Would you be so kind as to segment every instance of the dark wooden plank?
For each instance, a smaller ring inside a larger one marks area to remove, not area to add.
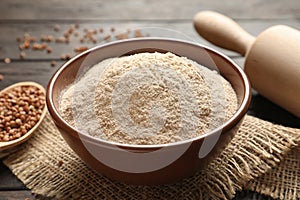
[[[10,63],[11,64],[0,63],[0,72],[4,77],[4,78],[0,83],[0,90],[8,86],[17,82],[24,81],[34,81],[41,84],[45,87],[46,87],[50,78],[53,74],[64,62],[65,61],[57,61],[57,63],[55,67],[51,67],[51,62],[49,61],[18,61],[14,62]],[[243,67],[244,58],[240,57],[238,58],[234,58],[233,60],[238,64]]]
[[[14,83],[22,81],[33,81],[42,84],[45,88],[51,76],[55,71],[62,63],[63,62],[58,62],[56,67],[52,67],[50,66],[50,62],[44,61],[46,62],[13,62],[9,64],[0,63],[0,74],[3,74],[4,78],[0,83],[0,89],[2,89]]]
[[[53,74],[65,61],[58,61],[57,60],[55,68],[51,66],[51,62],[50,60],[48,61],[12,61],[10,64],[0,63],[0,72],[4,77],[2,81],[0,81],[0,90],[8,86],[17,82],[24,81],[34,81],[46,87],[50,78]],[[239,66],[243,67],[244,59],[245,58],[239,57],[237,58],[233,58],[233,59]]]
[[[1,0],[0,25],[0,59],[7,57],[13,58],[13,62],[8,65],[0,62],[0,74],[4,74],[4,80],[0,82],[0,89],[19,81],[32,80],[46,86],[50,77],[62,62],[58,62],[55,68],[50,68],[50,60],[59,58],[62,53],[73,53],[73,48],[81,45],[78,39],[74,38],[69,45],[51,43],[52,53],[26,51],[28,61],[19,61],[19,52],[16,37],[21,36],[26,32],[38,37],[43,34],[61,35],[72,23],[79,22],[82,30],[84,27],[90,29],[103,27],[106,33],[99,35],[98,41],[109,32],[111,27],[115,27],[119,32],[123,32],[130,28],[145,26],[167,27],[186,34],[194,40],[220,50],[230,56],[237,56],[237,54],[217,48],[200,38],[194,31],[192,25],[192,18],[198,11],[210,9],[221,12],[236,19],[249,32],[256,35],[267,27],[276,24],[286,24],[300,29],[300,2],[297,0],[283,1],[261,0],[246,1],[242,0],[229,0],[223,3],[217,0],[203,1],[186,0],[182,1],[162,0],[158,1],[138,0],[126,0],[104,1],[82,0],[65,1],[49,0],[44,2],[15,0]],[[299,120],[259,95],[255,94],[248,113],[255,116],[288,126],[296,126],[300,124]],[[18,199],[33,198],[29,190],[22,190],[26,187],[2,164],[0,165],[0,199]],[[252,192],[241,192],[236,195],[235,200],[266,199],[271,199]],[[174,35],[161,31],[151,33],[152,37],[161,34],[170,37]],[[53,31],[53,26],[58,23],[63,31],[57,33]],[[235,61],[243,67],[244,58],[235,57]],[[89,48],[96,45],[89,43]]]
[[[12,174],[12,173],[1,161],[0,166],[0,191],[7,190],[22,190],[26,189],[26,188],[20,180],[16,178],[16,176]]]
[[[133,37],[133,30],[140,29],[144,35],[170,37],[188,40],[191,41],[207,45],[221,51],[230,56],[237,56],[238,54],[217,47],[209,43],[199,36],[195,31],[191,20],[190,22],[166,22],[154,23],[145,21],[136,23],[121,23],[116,21],[112,22],[94,23],[80,23],[80,28],[75,31],[79,33],[78,37],[72,35],[69,44],[52,42],[47,45],[53,49],[52,53],[48,54],[44,51],[25,50],[26,55],[26,59],[60,59],[61,54],[70,53],[74,56],[74,48],[80,46],[85,46],[92,47],[98,44],[105,42],[104,37],[108,35],[117,35],[121,33],[126,33],[128,29],[131,30],[129,37]],[[24,33],[28,33],[32,36],[39,38],[43,35],[51,35],[55,38],[62,36],[69,28],[73,23],[58,24],[61,28],[59,32],[55,32],[53,28],[58,23],[48,23],[20,24],[16,23],[3,25],[0,26],[0,59],[3,59],[7,57],[15,59],[20,59],[19,41],[18,43],[15,38],[24,36]],[[260,21],[253,20],[249,21],[237,21],[241,26],[255,36],[267,28],[277,24],[284,24],[300,29],[300,21],[294,20],[278,20]],[[101,27],[104,31],[104,33],[98,33],[95,37],[97,40],[96,44],[89,42],[81,43],[80,40],[84,34],[84,29],[95,30],[99,30]],[[111,28],[116,29],[112,34]]]
[[[52,54],[47,54],[44,50],[43,52],[39,51],[25,50],[27,60],[28,59],[59,59],[62,53],[70,53],[74,56],[74,48],[80,46],[86,46],[91,47],[106,42],[104,38],[108,35],[114,36],[125,33],[129,30],[131,30],[129,37],[134,37],[134,30],[138,29],[141,30],[144,35],[171,37],[195,41],[208,44],[208,43],[198,36],[194,29],[193,29],[192,21],[188,23],[149,23],[145,22],[135,23],[131,23],[109,22],[93,24],[79,24],[80,28],[75,32],[79,32],[79,37],[72,35],[69,44],[52,42],[48,44],[53,50]],[[56,32],[52,29],[57,23],[40,23],[36,24],[8,24],[4,26],[0,26],[0,59],[7,57],[15,59],[19,59],[20,57],[19,42],[16,41],[16,38],[24,35],[24,33],[28,33],[32,36],[39,38],[43,35],[51,35],[55,38],[60,37],[66,32],[73,23],[67,24],[58,24],[61,28],[60,32]],[[98,33],[94,36],[97,40],[96,44],[92,43],[91,41],[82,43],[80,41],[84,34],[84,29],[94,30],[98,30]],[[99,33],[100,28],[104,30],[104,33]],[[111,32],[112,27],[116,31]],[[113,36],[111,40],[115,40]]]
[[[238,191],[233,199],[234,200],[272,200],[274,199],[265,195],[260,194],[250,191]]]
[[[289,127],[300,128],[300,118],[299,118],[280,107],[276,105],[267,99],[260,95],[255,92],[254,92],[252,96],[252,98],[250,106],[248,112],[248,114],[252,115],[264,120],[269,121],[273,123],[278,124]]]
[[[103,19],[139,20],[144,19],[191,19],[195,13],[201,10],[212,9],[239,19],[243,18],[250,19],[267,19],[290,18],[300,18],[300,8],[298,0],[281,1],[265,0],[253,0],[249,1],[239,0],[229,0],[222,2],[215,0],[203,1],[187,0],[183,1],[165,0],[117,0],[111,1],[103,0],[99,1],[89,0],[82,1],[82,0],[65,1],[49,0],[41,2],[33,0],[1,0],[1,6],[2,10],[0,14],[0,19],[15,19],[19,20],[30,19],[44,19],[48,20],[59,19],[69,20],[88,19],[96,20]]]
[[[27,198],[31,200],[35,199],[34,194],[33,196],[29,190],[22,190],[20,191],[0,191],[0,200],[25,200]]]
[[[22,190],[20,191],[0,191],[0,200],[24,200],[27,198],[31,199],[35,199],[35,196],[28,190]],[[267,196],[256,193],[249,191],[245,192],[239,192],[233,200],[271,200],[273,199]],[[42,198],[41,195],[39,199]]]

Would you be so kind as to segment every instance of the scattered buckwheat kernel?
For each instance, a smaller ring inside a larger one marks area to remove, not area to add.
[[[70,36],[70,33],[69,32],[65,32],[64,35],[64,36],[67,40]]]
[[[48,52],[46,53],[52,53],[52,48],[51,47],[47,47],[46,51]]]
[[[68,33],[71,34],[73,33],[74,29],[75,28],[71,25],[68,30]]]
[[[28,49],[30,46],[30,42],[26,40],[25,40],[23,44],[23,49]]]
[[[67,52],[65,56],[67,61],[68,60],[71,58],[71,55],[68,53]]]
[[[81,47],[76,47],[74,50],[74,52],[79,53],[83,52],[89,49],[88,48],[87,46],[79,46]]]
[[[140,30],[135,30],[134,35],[134,37],[144,37],[144,36],[141,32]]]
[[[114,37],[117,37],[115,38],[119,40],[123,39],[127,39],[129,37],[127,33],[121,33],[123,34],[119,34]]]
[[[38,43],[34,43],[32,46],[32,49],[35,50],[42,50],[46,49],[47,45],[46,43],[41,43],[43,44]]]
[[[57,62],[53,60],[52,62],[51,60],[51,67],[55,67],[57,63],[55,63]]]
[[[43,42],[47,41],[47,36],[45,35],[41,35],[40,37],[40,41]]]
[[[105,41],[110,41],[111,37],[111,35],[108,35],[103,38]]]
[[[66,60],[66,58],[65,54],[61,54],[60,59],[62,60]]]
[[[63,164],[63,161],[61,160],[58,161],[58,165],[60,168]]]
[[[56,32],[60,31],[60,26],[59,25],[55,25],[54,27],[54,31],[56,31]]]
[[[65,38],[61,36],[61,37],[56,38],[55,41],[57,43],[64,43],[66,39]]]
[[[26,57],[26,53],[23,51],[21,51],[20,54],[20,58],[23,59]]]
[[[47,38],[46,42],[47,41],[48,42],[52,42],[53,40],[53,36],[52,35],[48,35]]]
[[[5,58],[4,61],[4,63],[8,64],[11,63],[11,59],[9,58]]]

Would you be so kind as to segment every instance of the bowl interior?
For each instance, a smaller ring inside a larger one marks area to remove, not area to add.
[[[81,74],[95,64],[107,58],[116,57],[133,54],[141,52],[171,52],[177,55],[186,57],[197,62],[198,63],[211,69],[216,70],[231,83],[238,97],[238,109],[236,113],[223,128],[229,128],[226,126],[233,126],[235,118],[241,118],[246,113],[247,107],[250,101],[250,87],[246,76],[240,68],[227,57],[207,47],[192,43],[190,43],[178,40],[153,38],[143,38],[141,39],[133,39],[115,42],[105,45],[96,47],[85,52],[73,58],[67,62],[55,73],[50,82],[48,88],[48,94],[50,94],[51,104],[54,113],[60,122],[65,123],[63,119],[59,115],[59,103],[61,92],[65,89],[77,79],[79,74]]]

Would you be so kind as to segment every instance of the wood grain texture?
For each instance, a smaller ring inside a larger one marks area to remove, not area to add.
[[[176,20],[191,20],[196,13],[201,10],[214,10],[238,19],[265,19],[300,18],[299,0],[280,1],[282,0],[253,0],[249,1],[241,0],[228,0],[224,1],[210,0],[211,1],[197,0],[174,1],[166,0],[115,0],[111,1],[107,0],[84,0],[86,1],[78,0],[69,1],[51,0],[44,1],[28,0],[1,0],[2,11],[0,15],[0,19],[5,20],[29,20],[33,19],[44,20],[100,20],[104,19],[129,20],[140,20],[144,19],[151,20],[159,20],[163,19]]]
[[[56,67],[51,67],[50,62],[45,61],[41,62],[35,62],[30,61],[26,62],[13,62],[9,64],[1,63],[0,66],[0,74],[3,74],[4,78],[0,83],[0,89],[2,89],[12,84],[23,81],[33,81],[38,83],[46,87],[50,78],[52,75],[56,70],[63,62],[57,62],[57,63]]]
[[[64,62],[65,61],[57,61],[57,65],[55,67],[51,67],[50,61],[16,61],[18,62],[13,62],[9,64],[1,63],[0,64],[0,74],[4,74],[4,78],[0,83],[0,90],[8,86],[17,82],[24,81],[33,81],[38,83],[46,87],[51,77],[54,73]],[[244,58],[235,58],[233,59],[238,65],[243,66]]]
[[[8,168],[1,163],[0,168],[0,178],[1,176],[0,183],[0,191],[3,190],[22,190],[26,189],[26,188],[21,181],[16,178]]]
[[[148,31],[151,36],[164,36],[185,39],[182,33],[187,35],[188,39],[214,48],[233,58],[242,67],[245,59],[235,53],[218,48],[198,36],[193,27],[192,20],[195,14],[202,10],[212,10],[220,12],[234,19],[247,31],[256,36],[267,27],[278,24],[285,24],[300,29],[300,0],[294,0],[285,1],[279,0],[228,0],[224,1],[212,0],[187,0],[183,1],[165,0],[84,0],[74,0],[70,1],[52,0],[43,1],[29,0],[1,0],[0,5],[1,9],[0,16],[0,74],[4,74],[4,78],[0,83],[0,89],[17,82],[29,80],[37,82],[46,87],[51,76],[64,61],[60,61],[61,54],[70,53],[74,55],[74,48],[82,45],[78,38],[72,37],[70,44],[58,44],[53,42],[48,45],[54,50],[50,55],[45,52],[26,50],[25,60],[20,59],[17,38],[27,32],[34,36],[39,37],[43,34],[57,36],[61,36],[73,23],[80,23],[80,34],[85,29],[104,28],[105,32],[97,35],[97,44],[89,43],[84,45],[92,47],[100,43],[107,34],[111,34],[110,30],[113,26],[116,30],[115,34],[126,32],[129,29],[144,27],[168,28],[179,32],[180,34],[160,29]],[[300,124],[300,120],[270,102],[263,97],[254,93],[252,103],[248,113],[270,121],[294,127]],[[28,197],[33,198],[30,191],[0,162],[0,200],[24,199]],[[271,198],[248,191],[238,192],[234,200],[271,200]],[[6,65],[2,60],[7,57],[12,58],[12,63]],[[52,29],[57,23],[61,28],[61,32],[56,32]],[[56,68],[50,66],[50,60],[57,60]]]
[[[135,29],[141,30],[144,35],[149,34],[152,36],[166,36],[174,35],[172,37],[190,40],[201,40],[200,38],[193,29],[192,23],[149,23],[145,22],[137,23],[131,23],[106,22],[102,23],[89,23],[79,24],[80,28],[75,31],[79,33],[79,36],[75,37],[74,35],[71,36],[69,44],[52,42],[47,45],[53,48],[53,52],[50,55],[45,52],[28,50],[23,51],[27,54],[26,59],[59,59],[62,53],[70,53],[74,56],[74,47],[83,46],[93,47],[102,43],[106,43],[105,37],[109,35],[112,36],[110,41],[115,40],[114,36],[125,33],[129,30],[131,31],[128,37],[133,37]],[[60,32],[55,32],[53,28],[57,23],[40,23],[36,24],[10,24],[0,27],[0,58],[4,58],[7,57],[15,59],[19,59],[19,44],[16,40],[17,37],[23,37],[24,33],[28,33],[32,36],[39,38],[43,35],[51,35],[56,38],[63,36],[63,35],[73,23],[59,24],[61,28]],[[84,35],[84,29],[93,30],[97,30],[98,32],[93,38],[97,39],[96,43],[89,42],[81,43],[80,40]],[[100,29],[104,29],[104,33],[98,33]],[[111,33],[111,28],[115,29],[115,31]],[[164,28],[168,26],[168,29]]]
[[[0,65],[0,72],[4,77],[4,78],[0,83],[0,90],[1,90],[10,85],[21,81],[33,81],[38,83],[44,86],[46,88],[51,77],[54,73],[65,61],[56,61],[56,66],[54,67],[51,66],[51,60],[40,60],[42,61],[37,60],[23,61],[18,60],[14,61],[14,59],[12,62],[8,64],[1,62]],[[244,62],[244,58],[240,57],[237,57],[232,59],[240,66],[243,67]]]
[[[35,199],[34,195],[32,194],[31,194],[30,190],[23,190],[17,191],[9,190],[7,191],[0,191],[0,200],[26,200],[24,199],[28,200],[26,199],[27,197],[28,199],[29,200]]]
[[[72,35],[69,44],[63,43],[56,43],[53,41],[47,45],[54,50],[49,54],[44,51],[23,50],[26,54],[25,59],[59,59],[62,54],[70,53],[71,55],[75,55],[74,48],[81,46],[93,47],[106,42],[104,39],[107,35],[111,35],[113,41],[115,35],[125,33],[129,30],[132,30],[128,37],[132,37],[134,30],[141,30],[144,35],[164,37],[170,37],[182,39],[206,45],[214,48],[224,53],[229,56],[238,56],[237,53],[219,48],[200,37],[196,32],[193,27],[192,21],[188,22],[155,22],[157,23],[143,21],[145,22],[128,22],[124,23],[116,22],[90,23],[79,23],[80,28],[76,31],[80,35],[76,37]],[[17,37],[23,37],[24,33],[28,33],[40,40],[41,35],[51,35],[55,38],[63,36],[70,26],[74,25],[74,23],[61,23],[59,24],[51,22],[47,23],[36,23],[24,24],[12,23],[5,25],[0,25],[0,59],[3,59],[7,57],[14,59],[20,59],[20,53],[19,46],[20,42],[15,41]],[[249,20],[251,21],[237,21],[244,29],[253,35],[256,36],[268,27],[278,24],[284,24],[295,28],[300,29],[300,21],[296,20],[280,20],[256,21]],[[96,34],[95,37],[98,40],[95,44],[91,42],[81,43],[80,40],[84,34],[84,29],[93,30],[99,30],[101,27],[105,32]],[[59,32],[54,32],[54,25],[59,25],[61,28]],[[113,33],[110,31],[112,27],[116,30]]]

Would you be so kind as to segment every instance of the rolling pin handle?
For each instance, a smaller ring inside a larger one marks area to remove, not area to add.
[[[202,11],[197,14],[194,18],[194,26],[197,32],[204,38],[210,42],[214,44],[223,48],[237,52],[244,56],[245,56],[247,52],[250,48],[255,39],[253,36],[248,33],[243,29],[235,22],[231,19],[221,14],[211,11]]]

